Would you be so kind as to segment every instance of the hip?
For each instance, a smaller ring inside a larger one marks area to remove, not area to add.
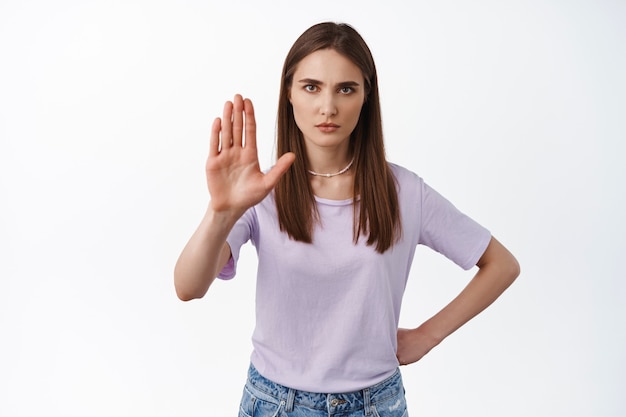
[[[251,364],[240,404],[239,417],[313,417],[330,416],[355,417],[359,416],[378,417],[408,417],[404,386],[399,369],[391,376],[383,381],[370,387],[357,391],[346,393],[319,393],[296,390],[276,383],[262,376]]]

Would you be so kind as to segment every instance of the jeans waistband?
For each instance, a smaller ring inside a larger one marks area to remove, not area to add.
[[[250,365],[248,376],[247,387],[257,395],[270,397],[278,402],[285,402],[285,411],[289,412],[293,410],[294,405],[320,410],[331,410],[335,412],[360,410],[365,409],[365,415],[370,415],[370,406],[396,396],[400,392],[404,392],[401,376],[399,369],[391,376],[383,381],[370,387],[358,391],[346,393],[317,393],[297,390],[289,388],[274,382],[262,376],[253,365]]]

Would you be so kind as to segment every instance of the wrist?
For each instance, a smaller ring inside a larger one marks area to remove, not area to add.
[[[424,324],[413,330],[419,338],[427,344],[431,349],[439,344],[445,339],[446,335],[442,332],[437,329],[437,327],[426,321]]]
[[[222,227],[228,230],[230,230],[241,216],[243,215],[245,211],[237,210],[233,209],[221,210],[216,210],[210,202],[209,202],[204,218],[205,221],[217,227]]]

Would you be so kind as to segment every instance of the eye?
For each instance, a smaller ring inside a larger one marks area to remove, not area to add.
[[[346,94],[346,95],[351,93],[355,91],[354,90],[352,87],[347,87],[347,86],[339,89],[339,92],[342,94]]]
[[[317,85],[309,84],[303,87],[305,91],[310,92],[316,92],[318,89]]]

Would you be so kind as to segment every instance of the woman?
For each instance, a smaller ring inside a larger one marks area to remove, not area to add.
[[[257,156],[254,113],[251,101],[238,95],[224,106],[223,117],[213,121],[206,175],[211,198],[206,214],[180,256],[175,269],[176,292],[183,301],[203,297],[216,277],[227,279],[234,277],[241,246],[250,239],[258,252],[256,323],[249,374],[241,404],[240,416],[325,416],[337,413],[346,416],[408,416],[399,366],[416,362],[441,341],[493,302],[519,275],[518,262],[487,230],[460,212],[413,173],[385,160],[376,71],[372,55],[360,35],[347,24],[323,23],[309,28],[295,42],[285,60],[279,98],[276,165],[265,173],[260,170]],[[398,329],[400,306],[416,245],[427,245],[467,270],[477,264],[479,270],[466,288],[435,316],[413,329]]]

